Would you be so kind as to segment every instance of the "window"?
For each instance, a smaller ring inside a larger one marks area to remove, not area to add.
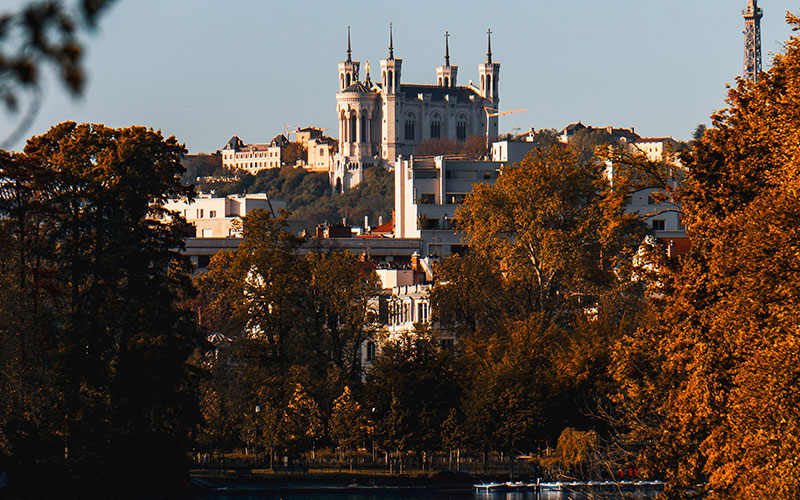
[[[203,229],[202,232],[202,237],[205,238],[209,238],[213,237],[213,230],[211,229]]]
[[[197,218],[203,218],[203,209],[198,209],[197,212]]]
[[[433,138],[440,138],[441,134],[441,123],[438,118],[434,118],[431,123],[430,128],[430,137]]]
[[[466,139],[467,129],[467,125],[465,120],[461,116],[457,124],[457,138],[462,141]]]
[[[415,140],[415,121],[413,117],[407,117],[405,124],[405,140]]]
[[[361,116],[361,141],[359,142],[366,142],[367,132],[367,120],[365,116]]]
[[[431,193],[425,193],[421,194],[418,200],[417,199],[417,204],[435,204],[435,194]]]
[[[657,231],[660,230],[662,231],[665,230],[665,220],[663,219],[653,219],[652,222],[652,228]]]
[[[448,204],[460,204],[464,201],[466,194],[460,193],[451,193],[453,194],[448,194]]]
[[[452,350],[454,347],[454,339],[450,338],[446,339],[440,339],[440,346],[442,350]]]
[[[212,218],[216,218],[216,211],[213,210],[209,212],[209,217]]]
[[[418,322],[423,323],[428,322],[428,304],[425,302],[421,302],[416,305],[418,306],[417,317]]]
[[[370,362],[374,359],[375,355],[375,343],[371,341],[366,342],[365,355],[365,361]]]

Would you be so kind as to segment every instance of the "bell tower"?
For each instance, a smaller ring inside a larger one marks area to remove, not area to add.
[[[345,61],[338,63],[339,75],[339,91],[342,91],[357,81],[358,81],[359,68],[360,64],[358,61],[353,61],[351,55],[350,27],[348,25],[347,38],[347,57]]]
[[[437,85],[443,87],[453,87],[457,86],[457,76],[458,66],[450,66],[449,41],[450,34],[446,30],[445,37],[446,44],[445,57],[445,65],[436,67],[437,81]]]
[[[398,105],[397,96],[401,89],[401,81],[402,59],[395,59],[394,54],[392,25],[390,22],[390,30],[389,53],[388,58],[380,60],[381,70],[382,108],[383,113],[382,128],[382,160],[394,163],[398,150],[398,140],[397,109]]]
[[[744,63],[743,78],[754,83],[758,83],[758,75],[762,69],[761,34],[760,25],[760,21],[763,16],[763,10],[757,6],[757,0],[749,0],[748,5],[743,11],[743,17],[745,21],[745,26]]]
[[[490,140],[498,136],[499,131],[498,118],[497,114],[499,106],[499,83],[500,63],[492,62],[491,36],[492,32],[490,28],[487,31],[488,40],[487,45],[487,59],[485,63],[479,65],[480,85],[480,91],[486,102],[486,127],[487,138]],[[492,114],[496,116],[489,116]]]

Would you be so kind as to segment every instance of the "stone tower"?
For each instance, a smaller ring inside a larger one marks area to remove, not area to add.
[[[757,6],[757,0],[749,0],[747,8],[743,10],[743,16],[745,23],[744,68],[742,77],[756,84],[758,80],[758,75],[762,68],[761,38],[760,21],[763,16],[763,10]]]
[[[339,152],[334,156],[333,165],[329,172],[330,181],[335,190],[339,192],[346,190],[360,183],[364,168],[377,164],[376,158],[380,147],[380,105],[379,88],[371,81],[368,62],[364,81],[358,80],[359,62],[352,60],[349,29],[347,59],[339,64],[339,91],[336,95],[336,107],[339,124]]]
[[[397,155],[399,138],[397,132],[397,105],[398,93],[401,88],[401,81],[402,59],[396,59],[394,55],[392,25],[390,24],[389,57],[380,61],[381,68],[382,102],[383,119],[382,124],[382,141],[384,146],[382,150],[382,160],[389,162],[393,162]]]
[[[479,65],[480,85],[480,91],[482,96],[490,103],[488,107],[490,113],[496,113],[499,108],[499,93],[498,95],[499,83],[500,63],[492,63],[491,36],[491,28],[487,32],[488,39],[487,46],[487,59],[485,63]],[[489,139],[491,140],[498,136],[498,116],[488,117],[487,131]]]
[[[358,81],[359,68],[360,64],[358,61],[353,61],[351,55],[350,27],[348,25],[347,38],[347,57],[345,61],[339,62],[338,66],[339,70],[339,91],[342,91],[357,81]]]
[[[450,34],[447,31],[444,36],[446,41],[445,60],[445,65],[436,67],[437,82],[438,86],[447,87],[457,87],[457,76],[458,66],[450,66],[449,41]]]

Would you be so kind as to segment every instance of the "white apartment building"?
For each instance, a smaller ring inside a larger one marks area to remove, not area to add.
[[[231,195],[224,197],[214,197],[210,194],[199,194],[192,203],[184,200],[171,200],[166,204],[166,208],[171,211],[180,213],[186,220],[196,228],[196,238],[220,238],[239,237],[240,233],[234,226],[234,221],[239,219],[256,209],[270,210],[277,216],[280,209],[286,209],[286,201],[271,200],[264,192],[259,194]]]
[[[533,142],[533,137],[529,136],[524,140],[507,140],[494,142],[492,145],[492,161],[504,164],[511,164],[520,162],[532,149],[538,146],[537,142]]]
[[[422,256],[432,256],[445,257],[458,250],[463,244],[461,235],[452,228],[451,223],[458,205],[462,203],[467,194],[472,192],[474,184],[494,183],[500,172],[501,163],[448,158],[441,156],[433,158],[412,158],[406,159],[399,157],[395,164],[395,238],[421,238]]]
[[[635,141],[630,145],[633,152],[642,153],[651,161],[657,162],[662,160],[665,156],[675,152],[678,144],[675,140],[670,137],[661,137],[657,138],[642,138]]]

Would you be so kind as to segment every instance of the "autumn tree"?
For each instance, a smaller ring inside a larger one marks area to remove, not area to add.
[[[210,362],[211,378],[203,384],[203,390],[216,397],[206,399],[212,406],[204,409],[209,437],[220,437],[218,442],[233,445],[226,437],[237,434],[243,441],[255,441],[257,417],[252,414],[254,407],[284,408],[293,403],[297,410],[284,415],[281,426],[262,445],[272,449],[286,447],[295,455],[309,450],[324,434],[319,430],[308,436],[299,433],[307,414],[305,402],[312,401],[321,426],[327,418],[336,398],[346,386],[359,386],[362,379],[361,344],[372,332],[373,316],[369,302],[377,291],[375,275],[355,256],[322,248],[303,248],[304,240],[284,230],[288,214],[277,216],[268,211],[253,211],[242,220],[243,240],[236,251],[218,253],[211,260],[208,273],[198,278],[199,298],[196,304],[203,329],[210,338],[221,336],[230,341]],[[217,407],[225,409],[232,417],[234,429],[230,429],[217,418]],[[251,423],[236,415],[250,415]]]
[[[283,420],[285,427],[287,451],[296,455],[312,448],[316,442],[321,438],[324,430],[322,419],[318,404],[299,382],[295,387],[293,393],[286,406]]]
[[[359,445],[363,443],[366,437],[367,425],[367,420],[362,407],[353,396],[349,386],[345,386],[343,392],[334,402],[331,416],[329,424],[329,432],[330,436],[339,449],[341,455],[348,451],[354,450]]]
[[[606,393],[609,377],[604,368],[616,337],[636,327],[644,290],[634,259],[646,232],[641,219],[624,211],[627,189],[606,179],[603,160],[566,147],[535,148],[521,163],[504,168],[495,185],[478,185],[456,213],[456,222],[463,231],[474,255],[454,257],[440,264],[432,295],[433,302],[464,311],[463,318],[470,326],[462,344],[467,375],[464,401],[465,427],[475,450],[510,449],[556,439],[564,425],[598,425],[586,416]],[[474,304],[466,288],[484,305]]]
[[[648,451],[648,465],[669,479],[667,496],[676,499],[699,484],[710,499],[797,498],[800,492],[797,463],[800,401],[794,382],[800,375],[798,368],[798,249],[800,242],[796,228],[800,220],[797,125],[800,121],[800,38],[792,37],[757,84],[741,81],[728,94],[729,107],[712,116],[712,124],[685,157],[688,178],[680,199],[694,248],[673,277],[674,290],[656,322],[627,339],[619,367],[632,433],[655,441]],[[788,20],[797,30],[800,20],[789,14]]]
[[[282,162],[288,166],[294,166],[299,161],[308,162],[308,156],[307,147],[301,143],[297,142],[289,142],[282,152]]]
[[[196,418],[188,358],[199,342],[192,316],[184,302],[192,294],[189,259],[179,253],[183,241],[180,217],[170,218],[164,206],[169,198],[194,194],[180,183],[182,144],[144,126],[119,129],[65,122],[28,141],[24,155],[5,156],[2,177],[12,196],[2,199],[2,226],[15,253],[4,256],[3,270],[14,280],[20,301],[2,315],[17,314],[17,325],[7,323],[2,335],[30,336],[32,340],[20,343],[23,364],[10,373],[26,372],[32,355],[47,369],[34,368],[34,376],[48,375],[41,381],[56,398],[50,401],[46,420],[39,420],[24,407],[36,399],[7,400],[0,422],[0,432],[13,444],[19,435],[18,417],[36,434],[61,451],[44,448],[37,452],[59,458],[52,469],[76,480],[106,481],[135,476],[157,463],[158,473],[148,473],[148,481],[174,479],[183,469],[188,436]],[[9,449],[13,459],[26,456],[25,444]],[[27,333],[19,330],[19,324],[40,325]],[[29,472],[39,470],[30,462]]]

